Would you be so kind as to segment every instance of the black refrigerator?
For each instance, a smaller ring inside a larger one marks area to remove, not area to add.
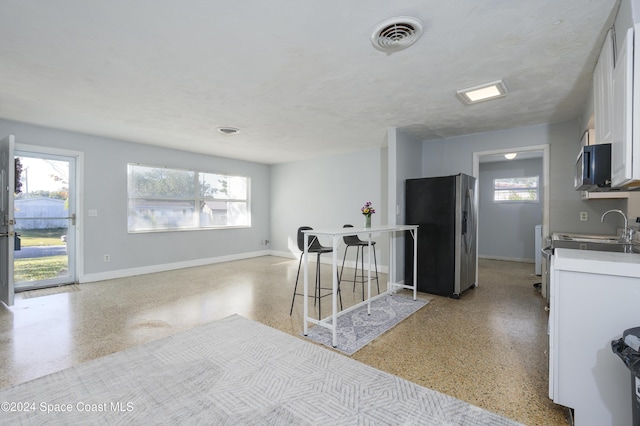
[[[457,298],[468,288],[476,286],[477,264],[477,183],[474,177],[463,174],[458,175],[413,179],[407,179],[406,184],[406,224],[418,225],[417,260],[417,291]],[[413,238],[406,238],[405,257],[405,283],[413,284]]]

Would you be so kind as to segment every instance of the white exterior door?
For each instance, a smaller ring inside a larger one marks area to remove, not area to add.
[[[14,302],[14,284],[13,280],[14,258],[14,206],[15,176],[14,148],[15,144],[14,136],[10,135],[0,141],[0,300],[8,306],[12,306]]]
[[[61,285],[77,282],[76,273],[76,157],[60,151],[45,150],[38,147],[18,144],[13,155],[20,160],[21,170],[18,180],[21,186],[14,198],[15,212],[15,233],[20,236],[21,248],[14,252],[14,288],[16,292]]]

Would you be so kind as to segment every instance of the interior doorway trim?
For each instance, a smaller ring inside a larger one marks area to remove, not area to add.
[[[540,145],[507,148],[488,151],[473,152],[473,176],[479,179],[479,170],[480,158],[484,156],[489,156],[502,155],[507,153],[520,152],[537,152],[541,151],[543,155],[543,211],[542,230],[543,238],[548,235],[549,225],[549,176],[550,172],[549,157],[549,153],[550,149],[548,144]]]
[[[15,143],[15,151],[29,152],[31,153],[75,158],[75,179],[76,183],[75,188],[76,212],[75,253],[75,277],[78,282],[82,282],[84,275],[84,248],[83,239],[84,232],[83,219],[84,204],[81,196],[84,192],[84,152],[43,146],[19,143]]]
[[[538,145],[506,148],[488,151],[473,152],[473,176],[479,180],[479,172],[480,158],[484,156],[490,156],[503,155],[508,153],[533,152],[542,152],[543,156],[543,206],[542,235],[543,241],[549,232],[549,200],[550,172],[549,155],[550,149],[549,144]],[[542,291],[543,296],[547,298],[546,291],[546,285],[544,273],[542,279],[543,280]],[[476,252],[478,252],[478,241],[476,238]]]

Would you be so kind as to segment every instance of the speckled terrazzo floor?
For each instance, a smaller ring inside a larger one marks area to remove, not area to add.
[[[13,308],[0,307],[0,387],[10,386],[102,356],[182,331],[236,313],[297,336],[302,330],[302,301],[297,298],[292,317],[289,312],[298,260],[267,256],[258,258],[75,286],[68,291],[63,288],[19,293]],[[431,302],[415,314],[352,356],[359,361],[529,425],[567,425],[566,409],[553,404],[547,397],[547,318],[542,297],[534,289],[532,284],[540,279],[533,274],[533,264],[481,259],[479,287],[464,293],[460,300],[419,293]],[[351,291],[352,284],[344,283],[343,302],[347,306],[361,300],[361,293]],[[329,267],[322,265],[324,277],[330,276]]]

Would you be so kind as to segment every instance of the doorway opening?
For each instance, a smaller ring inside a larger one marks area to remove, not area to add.
[[[476,178],[480,179],[480,163],[488,161],[512,161],[505,158],[505,154],[516,154],[516,158],[523,159],[542,159],[542,173],[539,190],[542,214],[542,219],[539,227],[527,226],[527,231],[532,243],[526,246],[530,245],[533,250],[536,269],[536,275],[541,274],[541,290],[542,296],[546,298],[546,278],[543,272],[544,268],[544,259],[536,255],[536,242],[533,235],[538,235],[538,228],[540,231],[540,244],[549,233],[549,172],[550,168],[549,161],[549,144],[542,145],[508,148],[490,151],[476,152],[473,153],[473,173]],[[504,235],[504,230],[500,231],[501,238],[510,238],[508,235]],[[480,208],[478,213],[481,217],[485,212]]]
[[[503,156],[510,153],[516,153],[521,157],[528,155],[541,155],[542,159],[543,176],[542,181],[542,220],[542,234],[547,236],[549,225],[549,145],[544,145],[528,146],[502,149],[489,151],[473,152],[473,176],[479,179],[480,162],[481,158],[488,158],[494,156]]]
[[[69,284],[77,282],[76,261],[76,160],[74,156],[61,155],[32,150],[21,150],[17,146],[15,151],[16,169],[16,194],[14,200],[14,215],[15,219],[14,286],[15,292]]]

